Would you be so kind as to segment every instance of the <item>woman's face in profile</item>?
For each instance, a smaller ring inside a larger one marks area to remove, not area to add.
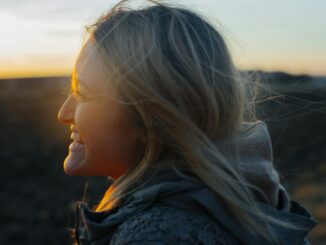
[[[110,176],[115,179],[127,171],[130,166],[140,161],[144,151],[144,139],[142,131],[134,126],[127,116],[127,112],[125,107],[109,97],[101,97],[101,99],[92,98],[104,93],[108,94],[109,92],[106,85],[107,81],[105,73],[107,69],[102,61],[100,55],[95,47],[95,41],[91,38],[84,45],[77,59],[74,70],[72,80],[72,92],[65,100],[58,113],[59,122],[69,125],[72,131],[72,137],[82,145],[72,143],[69,148],[69,153],[64,162],[64,170],[66,174],[71,175],[92,176],[97,175]]]

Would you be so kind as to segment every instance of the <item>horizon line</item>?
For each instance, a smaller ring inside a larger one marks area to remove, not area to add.
[[[33,74],[29,75],[25,74],[20,74],[15,76],[11,75],[6,75],[2,76],[0,73],[0,80],[20,79],[24,79],[43,78],[52,78],[67,77],[71,76],[71,73],[68,73],[65,72],[61,73],[49,73]],[[302,76],[321,77],[326,77],[326,74],[313,74],[301,72],[302,73],[297,73],[280,70],[270,70],[262,69],[256,68],[258,69],[238,69],[242,72],[251,72],[249,71],[268,73],[283,73],[292,76]]]

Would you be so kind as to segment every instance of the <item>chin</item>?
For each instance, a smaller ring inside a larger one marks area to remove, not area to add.
[[[76,160],[72,155],[73,154],[69,153],[64,162],[63,166],[65,174],[71,176],[88,176],[89,174],[89,173],[85,167],[86,165],[85,163],[86,159],[80,159]]]

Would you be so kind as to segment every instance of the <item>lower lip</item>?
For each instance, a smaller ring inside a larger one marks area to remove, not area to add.
[[[77,152],[85,150],[85,146],[84,144],[80,144],[75,142],[72,142],[69,146],[69,150],[73,152]]]
[[[72,142],[69,146],[69,153],[64,162],[64,169],[65,173],[71,176],[82,175],[83,167],[85,163],[86,159],[86,148],[83,144],[79,146],[76,142]]]

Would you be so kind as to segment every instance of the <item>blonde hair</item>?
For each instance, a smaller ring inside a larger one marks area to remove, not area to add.
[[[114,99],[127,106],[133,121],[143,130],[146,137],[146,147],[143,158],[120,177],[113,182],[98,205],[95,211],[105,211],[121,205],[124,197],[142,187],[136,183],[144,183],[150,171],[160,157],[170,155],[169,164],[180,176],[187,178],[178,170],[186,165],[224,201],[238,220],[253,233],[277,244],[277,239],[265,225],[270,222],[287,227],[294,227],[289,223],[278,220],[262,212],[257,205],[252,189],[261,190],[247,182],[237,167],[237,156],[227,156],[220,151],[214,142],[216,140],[233,140],[236,148],[236,137],[240,129],[241,122],[257,120],[255,112],[256,93],[253,81],[244,78],[235,67],[225,42],[219,33],[204,17],[185,8],[150,1],[154,5],[139,9],[128,8],[125,1],[121,1],[108,12],[103,15],[93,24],[86,28],[95,39],[97,46],[108,69],[108,88],[116,93]]]

